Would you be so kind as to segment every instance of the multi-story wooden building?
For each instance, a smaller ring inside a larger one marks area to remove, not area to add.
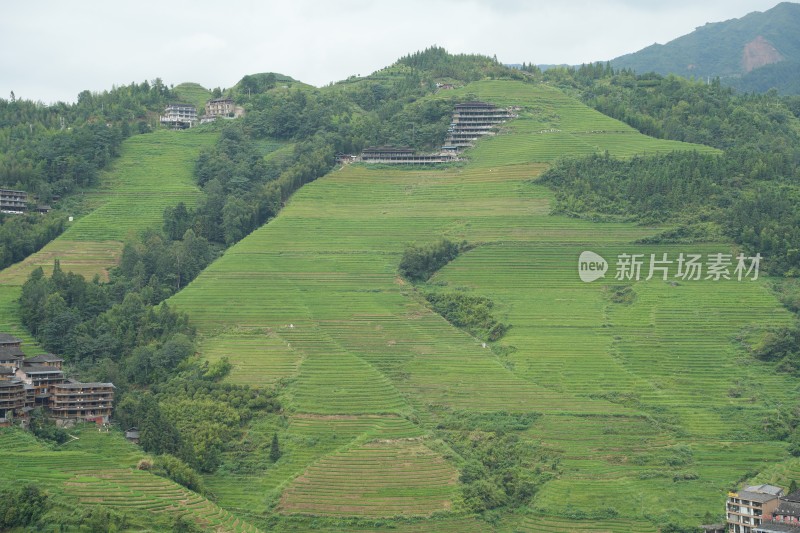
[[[24,385],[18,381],[4,381],[0,380],[0,427],[9,426],[16,413],[19,413],[25,406],[25,394]]]
[[[445,140],[445,149],[461,149],[471,146],[475,140],[483,136],[492,134],[498,125],[514,117],[508,109],[498,107],[493,104],[477,101],[473,101],[455,105],[452,121],[448,130],[448,134]]]
[[[26,192],[22,191],[7,189],[0,189],[0,212],[5,213],[22,214],[28,209],[28,195]]]
[[[34,399],[34,406],[49,406],[52,390],[52,386],[64,382],[64,378],[62,370],[53,366],[41,365],[24,365],[17,369],[16,378],[24,384],[31,386],[27,389],[31,391]],[[30,397],[31,392],[27,393]]]
[[[412,148],[400,147],[382,146],[365,148],[361,154],[361,161],[368,163],[399,164],[427,164],[448,162],[454,160],[452,154],[416,154]]]
[[[754,486],[747,486],[737,492],[729,492],[726,506],[727,528],[728,533],[756,533],[759,526],[770,520],[780,501],[780,497],[784,495],[783,490],[779,487],[771,485],[758,485]]]
[[[33,408],[40,407],[58,421],[77,420],[84,420],[107,423],[111,414],[115,389],[113,383],[83,383],[66,379],[62,371],[63,359],[53,354],[42,354],[25,359],[21,347],[21,341],[12,336],[0,333],[0,425],[6,425],[16,416],[24,416]]]
[[[29,358],[24,359],[22,362],[22,366],[29,366],[36,365],[52,367],[61,370],[64,360],[55,355],[47,353],[49,354],[42,354]]]
[[[91,383],[70,382],[53,385],[49,409],[55,419],[79,419],[93,421],[100,423],[107,423],[111,415],[115,386],[111,383]]]

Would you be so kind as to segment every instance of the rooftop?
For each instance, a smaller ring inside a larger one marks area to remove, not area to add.
[[[787,501],[782,498],[777,508],[774,512],[774,514],[779,515],[800,516],[800,503],[795,501]]]
[[[9,334],[4,333],[0,333],[0,345],[5,344],[17,344],[21,343],[21,340]]]
[[[41,354],[30,358],[24,359],[23,364],[27,365],[30,364],[42,363],[55,362],[63,362],[64,360],[56,355],[47,353],[48,354]]]
[[[113,383],[102,383],[98,382],[82,383],[79,382],[75,383],[65,383],[54,385],[52,386],[62,389],[73,389],[96,388],[115,388]]]
[[[756,502],[763,503],[773,500],[778,497],[777,495],[764,492],[754,492],[743,490],[738,492],[738,498],[744,500]]]
[[[795,526],[790,524],[786,524],[777,522],[764,522],[759,526],[754,526],[753,531],[757,533],[800,533],[800,527]]]
[[[27,374],[51,374],[53,373],[62,374],[62,370],[51,366],[37,365],[32,365],[21,368],[21,371]]]
[[[478,101],[469,101],[471,102],[466,102],[455,105],[455,108],[492,108],[496,107],[495,105],[490,103]]]
[[[783,496],[783,489],[779,487],[773,485],[765,484],[760,484],[762,485],[747,486],[742,489],[743,491],[760,493],[769,494],[776,496]]]

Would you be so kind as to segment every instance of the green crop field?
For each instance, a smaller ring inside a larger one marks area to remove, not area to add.
[[[770,442],[760,431],[761,419],[800,394],[789,378],[748,357],[737,340],[740,335],[791,320],[762,280],[616,282],[612,274],[589,285],[578,280],[578,255],[590,249],[613,263],[619,254],[732,253],[728,244],[654,246],[633,243],[662,229],[619,223],[600,223],[549,215],[553,194],[534,180],[557,157],[606,152],[619,157],[676,150],[714,151],[706,147],[649,138],[548,86],[485,80],[459,89],[460,94],[520,108],[520,117],[467,152],[468,163],[444,169],[378,169],[355,165],[339,169],[297,191],[278,217],[234,246],[170,301],[199,327],[201,356],[213,361],[226,356],[234,366],[228,380],[258,387],[280,386],[284,413],[250,421],[245,440],[266,441],[279,434],[283,453],[278,462],[243,473],[222,470],[205,478],[220,507],[249,520],[273,511],[275,530],[368,531],[391,527],[401,531],[656,531],[655,523],[670,519],[697,524],[707,512],[722,514],[725,492],[750,472],[787,484],[782,468],[800,472],[781,442]],[[558,476],[539,487],[530,508],[490,525],[468,515],[457,478],[463,460],[437,437],[435,414],[442,411],[540,413],[521,438],[556,457]],[[443,237],[475,245],[431,278],[429,287],[492,298],[495,316],[512,327],[502,340],[490,346],[456,328],[430,309],[419,292],[396,274],[400,258],[407,245],[433,242]],[[53,245],[115,242],[133,211],[115,212],[111,192],[107,203],[81,220]],[[138,503],[135,479],[109,465],[111,479],[77,468],[63,491],[79,499],[98,498],[103,486]],[[118,171],[111,191],[124,191],[130,171]],[[614,301],[617,284],[633,288],[627,301]],[[0,313],[12,298],[0,290]],[[23,276],[13,268],[6,279],[19,283]],[[129,154],[157,146],[125,146]],[[142,495],[142,507],[160,503]],[[211,141],[199,135],[194,150]]]
[[[674,513],[677,520],[698,521],[708,511],[720,515],[724,492],[744,474],[786,458],[785,444],[765,441],[758,422],[797,391],[790,379],[747,357],[735,339],[742,332],[791,320],[762,281],[711,281],[668,283],[659,279],[633,283],[634,302],[618,304],[609,299],[613,278],[587,285],[577,278],[577,255],[588,249],[612,259],[621,253],[732,253],[729,244],[708,244],[690,249],[632,244],[659,229],[625,224],[594,223],[549,215],[552,193],[534,182],[547,163],[558,157],[607,151],[618,156],[686,149],[713,152],[710,148],[649,138],[548,87],[490,80],[471,84],[460,91],[498,104],[521,106],[520,117],[467,153],[469,164],[443,170],[373,169],[354,165],[334,172],[297,192],[277,219],[237,244],[172,301],[192,318],[204,337],[200,349],[211,360],[226,354],[235,365],[230,380],[262,387],[283,382],[292,436],[296,419],[311,416],[361,420],[370,416],[401,416],[415,421],[423,434],[431,430],[431,407],[488,412],[536,412],[544,414],[525,435],[560,457],[560,476],[542,487],[533,504],[535,514],[500,530],[554,531],[591,530],[593,522],[573,523],[567,516],[618,516],[595,524],[603,531],[655,531],[652,522]],[[340,448],[329,444],[332,427],[315,424],[308,438],[329,443],[282,471],[253,476],[252,482],[267,494],[282,493],[276,508],[289,531],[299,514],[367,517],[430,514],[430,506],[386,505],[383,494],[421,495],[427,490],[414,479],[393,479],[391,488],[373,472],[402,470],[402,457],[383,453],[380,466],[369,468],[365,453],[374,439],[349,432]],[[492,298],[499,318],[513,327],[493,350],[432,313],[414,289],[396,275],[400,255],[407,244],[431,242],[443,237],[478,245],[435,275],[432,284]],[[246,507],[249,496],[221,476],[209,479],[223,506]],[[454,497],[451,513],[463,512]]]
[[[199,115],[203,114],[205,103],[213,97],[211,91],[196,83],[182,83],[174,87],[173,91],[178,97],[182,101],[196,106]]]
[[[148,228],[158,228],[161,224],[164,208],[182,201],[192,207],[200,194],[192,175],[194,163],[201,148],[212,146],[217,134],[192,131],[174,131],[160,130],[153,133],[134,136],[124,142],[121,155],[101,177],[99,188],[86,193],[86,203],[95,207],[90,213],[70,223],[66,231],[57,239],[23,261],[0,272],[0,284],[21,285],[36,266],[52,268],[54,258],[60,258],[63,269],[79,273],[90,279],[96,274],[107,277],[107,269],[117,263],[124,238]]]
[[[26,355],[32,356],[43,351],[20,324],[17,314],[17,302],[22,284],[37,265],[51,270],[55,258],[61,259],[62,267],[90,278],[96,274],[104,275],[118,260],[123,240],[128,234],[160,226],[163,209],[180,201],[193,205],[199,193],[192,176],[193,164],[201,148],[213,145],[216,135],[191,131],[181,132],[159,131],[151,134],[135,136],[124,142],[121,157],[102,175],[100,188],[87,194],[87,204],[96,207],[91,213],[73,222],[64,234],[27,259],[0,272],[0,331],[20,337]],[[0,466],[0,483],[30,481],[42,485],[70,506],[76,503],[117,507],[141,513],[147,511],[172,517],[182,513],[202,527],[222,531],[257,531],[254,527],[207,500],[165,479],[132,469],[142,454],[141,450],[125,441],[120,435],[98,434],[93,428],[80,432],[80,440],[72,441],[57,452],[42,447],[29,434],[10,430],[0,433],[0,448],[4,451]]]
[[[255,527],[229,513],[205,498],[171,481],[137,469],[136,464],[144,455],[138,447],[126,441],[120,432],[100,433],[92,425],[74,428],[70,433],[74,439],[56,448],[51,448],[37,441],[33,436],[18,429],[0,429],[0,448],[4,451],[0,460],[0,485],[33,482],[42,487],[58,502],[72,502],[89,506],[96,505],[133,512],[142,527],[154,527],[152,520],[162,516],[168,521],[181,514],[206,530],[249,533],[259,531]]]

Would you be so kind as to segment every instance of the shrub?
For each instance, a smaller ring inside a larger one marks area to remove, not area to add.
[[[399,265],[399,272],[407,279],[418,282],[427,280],[437,271],[456,258],[460,252],[466,250],[467,246],[465,241],[458,244],[443,238],[440,242],[421,246],[410,245],[404,252]]]

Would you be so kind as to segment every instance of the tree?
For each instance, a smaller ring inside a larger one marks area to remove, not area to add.
[[[29,484],[14,490],[0,490],[0,530],[4,531],[12,528],[33,526],[48,509],[48,496],[35,485]]]
[[[242,239],[251,229],[252,211],[245,201],[239,198],[234,197],[230,197],[226,202],[223,208],[222,213],[223,236],[226,244],[230,245]]]
[[[282,454],[279,444],[277,433],[276,432],[273,436],[270,448],[270,453],[269,455],[270,461],[274,463],[278,461]]]

